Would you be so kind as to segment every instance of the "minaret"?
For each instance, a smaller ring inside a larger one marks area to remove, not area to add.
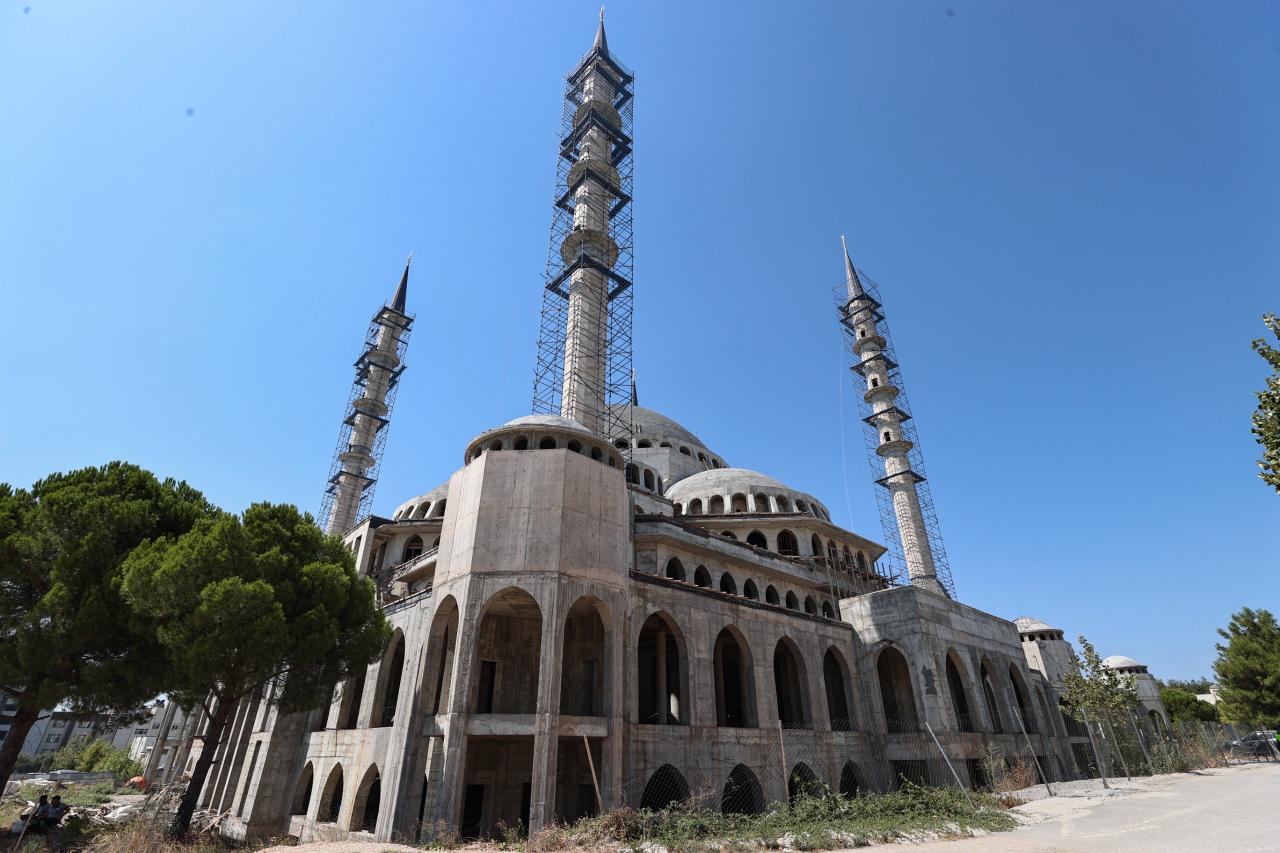
[[[869,431],[868,444],[874,454],[873,469],[877,458],[883,462],[884,476],[876,480],[888,502],[882,504],[882,519],[891,554],[899,547],[911,584],[941,595],[954,595],[946,561],[913,429],[908,423],[911,417],[879,300],[854,267],[842,234],[841,238],[845,267],[845,279],[840,315],[848,349],[853,358],[852,369],[864,379],[863,400],[870,412],[864,419]]]
[[[361,354],[355,363],[355,378],[332,464],[320,515],[326,532],[342,536],[370,512],[373,494],[399,378],[405,367],[403,360],[413,320],[406,310],[410,255],[391,301],[372,317]]]
[[[534,412],[561,414],[608,438],[628,432],[627,426],[617,422],[628,398],[631,363],[631,136],[631,74],[609,53],[602,10],[593,45],[567,79],[562,139],[560,144],[559,195],[553,220],[535,387]]]

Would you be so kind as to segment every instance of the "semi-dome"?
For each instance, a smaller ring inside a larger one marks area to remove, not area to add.
[[[829,520],[829,513],[822,503],[807,493],[788,487],[774,478],[752,470],[732,467],[708,470],[694,474],[677,482],[668,489],[667,498],[684,505],[686,514],[714,514],[718,512],[798,512]],[[723,505],[723,509],[712,510],[713,502],[716,507]]]
[[[1105,658],[1101,664],[1108,669],[1122,670],[1131,669],[1139,669],[1146,670],[1144,665],[1129,657],[1121,655],[1116,655]]]
[[[449,483],[448,480],[428,492],[406,501],[397,507],[392,516],[393,520],[405,520],[413,518],[424,518],[443,515],[444,502],[448,497]]]

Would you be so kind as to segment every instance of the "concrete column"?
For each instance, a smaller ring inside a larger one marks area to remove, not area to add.
[[[561,681],[560,653],[563,641],[563,614],[568,608],[559,608],[556,594],[553,590],[538,603],[543,610],[542,638],[539,665],[539,683],[536,710],[529,825],[530,835],[554,822],[556,801],[556,780],[559,746],[559,704]]]

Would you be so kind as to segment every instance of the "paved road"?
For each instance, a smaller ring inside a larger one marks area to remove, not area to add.
[[[934,842],[911,847],[912,853],[974,853],[992,851],[1007,853],[1096,853],[1156,851],[1213,851],[1217,853],[1243,853],[1247,851],[1280,851],[1280,819],[1276,819],[1280,795],[1280,763],[1269,762],[1201,772],[1205,775],[1182,774],[1143,781],[1144,791],[1106,799],[1091,797],[1059,797],[1022,806],[1035,822],[1010,832],[951,842]]]

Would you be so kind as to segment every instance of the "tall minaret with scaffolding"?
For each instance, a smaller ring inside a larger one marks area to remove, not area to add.
[[[863,379],[857,385],[862,397],[867,446],[877,488],[877,499],[890,562],[894,573],[904,567],[912,585],[954,598],[954,587],[928,487],[918,440],[876,284],[855,268],[842,235],[841,240],[845,266],[845,283],[835,291],[841,327],[852,370]]]
[[[405,368],[404,359],[414,317],[405,311],[411,255],[391,301],[376,312],[370,323],[361,353],[355,363],[355,377],[341,429],[320,511],[321,522],[328,533],[342,536],[370,513],[375,486],[400,377]]]
[[[605,34],[603,9],[593,45],[566,80],[557,174],[558,182],[545,284],[534,385],[533,412],[565,416],[610,439],[630,434],[629,403],[632,372],[632,292],[633,258],[631,198],[632,176],[632,75],[610,52]]]

